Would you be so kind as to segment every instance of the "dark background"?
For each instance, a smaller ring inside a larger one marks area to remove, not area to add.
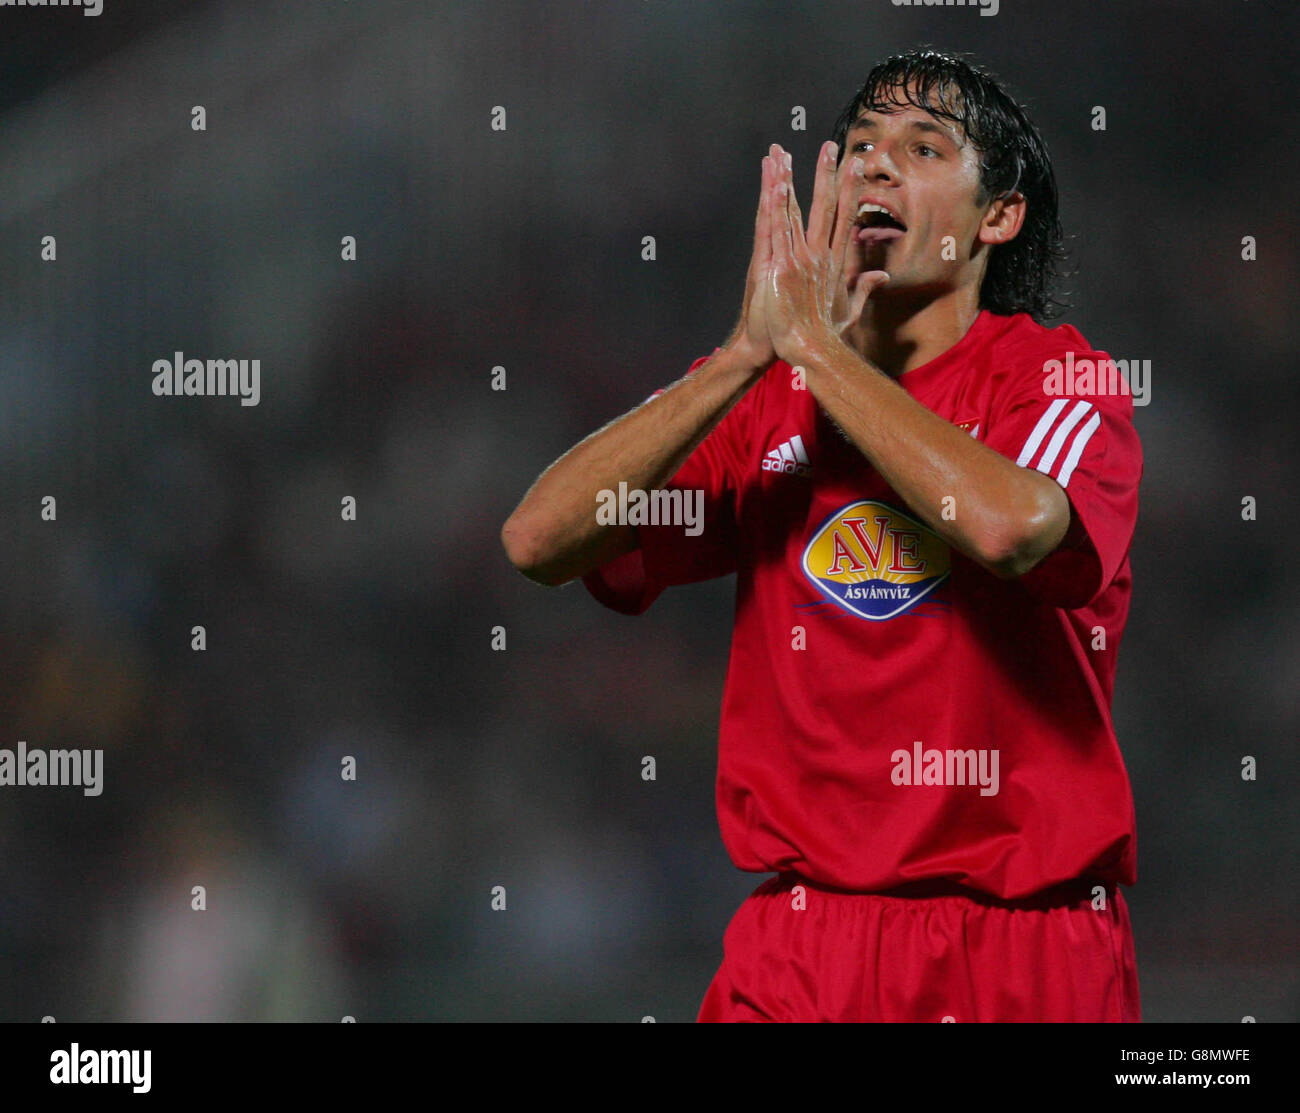
[[[800,194],[836,115],[879,57],[919,44],[972,53],[1027,103],[1054,156],[1074,265],[1068,320],[1113,357],[1152,360],[1152,403],[1136,413],[1147,462],[1133,559],[1135,599],[1120,658],[1114,717],[1138,804],[1139,884],[1129,892],[1146,1020],[1296,1020],[1300,1007],[1296,888],[1297,458],[1296,10],[1286,2],[1002,3],[1000,14],[866,2],[174,3],[104,0],[104,11],[0,8],[0,647],[0,747],[102,747],[106,789],[0,789],[0,1019],[694,1019],[732,911],[762,879],[729,866],[712,811],[716,728],[731,623],[731,581],[675,589],[637,620],[605,612],[578,586],[543,590],[511,569],[497,540],[501,523],[545,464],[721,343],[738,314],[763,153],[774,140],[794,150]],[[173,354],[261,359],[262,402],[153,396],[151,363]],[[208,887],[208,912],[189,911],[195,884]],[[40,261],[42,236],[57,236],[58,262]],[[358,261],[340,261],[342,236],[358,237]],[[340,780],[341,756],[357,757],[359,780]],[[340,521],[342,496],[358,498],[358,521]],[[658,781],[640,780],[643,754],[657,757]],[[1258,238],[1258,261],[1241,261],[1242,236]],[[207,651],[190,650],[191,626],[207,627]],[[641,261],[641,236],[656,236],[658,260]],[[57,522],[39,519],[45,494],[58,498]],[[1258,498],[1258,521],[1241,520],[1242,496]],[[1258,781],[1242,782],[1242,756],[1258,759]],[[793,106],[807,108],[808,131],[791,132]],[[208,131],[189,128],[195,104],[207,107]],[[490,910],[494,885],[506,886],[507,911]],[[495,365],[507,368],[507,391],[489,389]]]

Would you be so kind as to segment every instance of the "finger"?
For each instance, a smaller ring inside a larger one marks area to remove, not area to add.
[[[797,258],[806,253],[806,243],[802,213],[796,197],[792,166],[792,156],[788,153],[783,153],[782,169],[785,188],[786,212],[790,234],[792,252]]]
[[[782,162],[779,157],[774,162],[772,180],[768,192],[771,249],[773,263],[780,264],[787,262],[792,257],[793,247],[789,223],[788,204],[788,188],[784,178]]]
[[[837,200],[836,181],[836,166],[837,146],[832,140],[822,145],[814,180],[814,189],[808,225],[807,242],[815,252],[829,249],[835,221]]]
[[[801,216],[794,194],[792,175],[792,156],[778,146],[778,156],[776,163],[778,186],[777,194],[779,206],[778,224],[787,254],[785,258],[793,258],[797,243],[796,230],[801,236],[802,230]]]
[[[755,227],[755,242],[753,261],[760,272],[771,260],[771,241],[768,196],[772,174],[772,160],[766,156],[761,161],[761,175],[760,194],[757,209]]]
[[[766,257],[769,261],[769,270],[771,263],[776,261],[778,246],[775,196],[778,188],[775,158],[770,153],[765,162],[765,176],[762,194],[763,219],[765,231]]]
[[[851,159],[839,186],[836,213],[836,222],[831,245],[837,258],[841,259],[856,228],[856,215],[857,201],[863,190],[865,181],[864,176],[865,167],[862,159],[856,157]]]
[[[865,168],[862,158],[847,159],[836,193],[836,221],[831,243],[828,252],[830,262],[829,267],[833,283],[839,283],[854,243],[853,237],[857,229],[856,216],[857,202],[863,191],[865,182],[864,173]]]
[[[850,302],[850,320],[857,321],[861,316],[868,300],[877,290],[889,282],[890,276],[886,271],[874,270],[859,275],[855,281],[852,298]]]

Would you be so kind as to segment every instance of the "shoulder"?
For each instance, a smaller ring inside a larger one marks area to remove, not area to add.
[[[991,343],[995,373],[1011,376],[1023,376],[1032,371],[1041,372],[1043,364],[1055,359],[1064,359],[1067,353],[1086,353],[1100,355],[1074,326],[1064,323],[1049,327],[1033,320],[1028,314],[1022,313],[998,319],[1003,325]]]
[[[1001,319],[1007,323],[993,342],[989,365],[994,404],[1014,405],[1018,400],[1037,395],[1049,398],[1083,398],[1103,409],[1131,418],[1133,407],[1122,369],[1116,365],[1107,352],[1094,346],[1071,324],[1044,326],[1024,313]]]

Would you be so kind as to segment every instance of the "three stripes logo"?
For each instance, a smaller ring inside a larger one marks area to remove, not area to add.
[[[1062,488],[1066,487],[1088,443],[1101,425],[1101,415],[1091,403],[1082,400],[1058,399],[1048,407],[1025,442],[1016,462],[1021,467],[1033,466],[1039,471],[1055,479]]]
[[[795,435],[768,452],[761,463],[762,470],[781,474],[811,477],[813,469],[805,448],[801,435]]]

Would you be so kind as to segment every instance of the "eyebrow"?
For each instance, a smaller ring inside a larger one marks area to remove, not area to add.
[[[958,146],[962,145],[951,129],[944,127],[933,121],[919,120],[913,120],[907,126],[910,130],[934,134],[944,137]],[[849,127],[848,132],[871,129],[877,126],[877,121],[864,114],[858,117]]]

